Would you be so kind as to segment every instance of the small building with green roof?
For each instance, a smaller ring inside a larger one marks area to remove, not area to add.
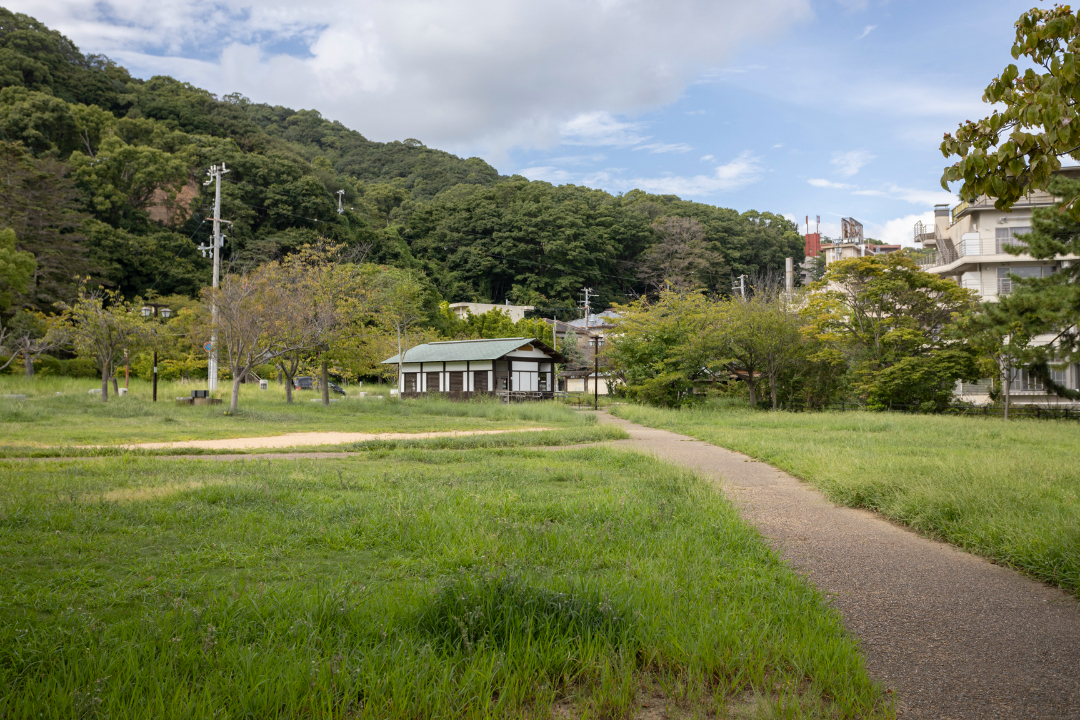
[[[443,394],[451,397],[466,398],[476,395],[496,394],[508,397],[541,399],[554,397],[556,364],[565,364],[568,359],[538,338],[508,338],[433,342],[409,348],[400,359],[398,390],[402,397],[413,397],[428,394]],[[382,364],[399,365],[399,355],[384,360]]]

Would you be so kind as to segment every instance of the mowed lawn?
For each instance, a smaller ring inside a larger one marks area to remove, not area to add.
[[[619,406],[614,414],[632,421],[685,434],[753,456],[811,482],[840,504],[873,509],[922,533],[945,540],[1080,595],[1080,423],[1072,421],[1003,420],[990,418],[910,415],[871,412],[791,413],[724,409],[664,410],[635,406]]]
[[[87,393],[87,389],[101,386],[92,380],[41,377],[31,380],[15,377],[0,377],[0,395],[26,395],[25,401],[0,397],[0,455],[14,456],[45,447],[121,444],[278,435],[299,432],[332,431],[371,433],[516,429],[529,427],[580,428],[595,424],[595,419],[555,402],[505,405],[497,401],[458,402],[436,399],[407,400],[359,398],[359,388],[349,388],[349,397],[326,406],[311,400],[320,396],[312,391],[294,393],[295,403],[286,403],[284,389],[272,383],[266,392],[250,385],[242,387],[239,413],[226,415],[227,404],[210,406],[177,406],[175,396],[190,396],[190,391],[204,385],[160,383],[158,403],[151,402],[150,383],[132,380],[129,396],[111,397],[107,403]]]
[[[856,646],[822,596],[785,566],[716,490],[695,476],[643,455],[610,449],[534,450],[520,449],[372,449],[345,460],[208,461],[137,457],[43,461],[0,461],[0,684],[0,717],[258,717],[442,718],[447,717],[632,717],[668,706],[684,717],[892,717],[885,695],[867,676]]]

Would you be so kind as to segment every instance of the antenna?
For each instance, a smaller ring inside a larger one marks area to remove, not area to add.
[[[820,233],[820,224],[821,220],[820,219],[820,215],[816,215],[816,231],[819,235]]]

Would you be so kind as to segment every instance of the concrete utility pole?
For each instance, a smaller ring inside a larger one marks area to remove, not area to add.
[[[215,199],[213,219],[213,268],[212,287],[216,290],[219,285],[220,261],[220,250],[223,245],[220,227],[221,223],[221,176],[229,172],[223,162],[221,166],[213,165],[208,172],[211,179],[203,183],[208,186],[212,180],[215,184]],[[217,314],[216,302],[212,306],[212,326],[211,347],[208,372],[208,390],[216,392],[218,384],[218,353],[216,328]]]
[[[593,337],[594,343],[594,411],[598,409],[598,385],[599,381],[598,364],[599,342],[600,336],[598,334]]]
[[[793,258],[785,258],[785,285],[788,301],[790,302],[793,296],[794,282],[794,269]]]
[[[345,192],[342,188],[341,190],[337,191],[338,199],[338,204],[337,213],[340,215],[344,213],[343,202],[343,197]]]
[[[590,294],[595,292],[593,289],[587,287],[583,289],[585,297],[583,304],[585,314],[586,324],[585,326],[587,331],[591,321],[590,319],[591,309]]]
[[[746,296],[745,291],[745,283],[746,275],[745,274],[738,276],[737,281],[732,286],[733,294],[737,293],[741,299],[745,299]]]

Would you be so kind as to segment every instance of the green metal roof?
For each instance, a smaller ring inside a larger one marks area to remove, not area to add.
[[[436,342],[421,345],[408,349],[402,362],[414,363],[427,362],[454,362],[496,360],[529,343],[550,355],[555,362],[565,363],[567,359],[544,343],[533,338],[521,337],[490,339]],[[397,364],[399,355],[383,360],[382,364]]]

